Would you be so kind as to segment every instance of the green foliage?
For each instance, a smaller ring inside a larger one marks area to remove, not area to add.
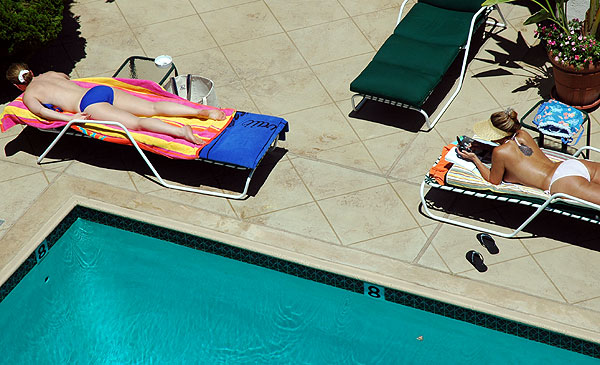
[[[47,43],[57,38],[61,30],[64,5],[64,0],[0,0],[0,49],[5,51],[9,55],[26,54]]]

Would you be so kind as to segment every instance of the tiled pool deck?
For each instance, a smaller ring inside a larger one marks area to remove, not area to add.
[[[600,342],[600,227],[549,214],[539,217],[515,239],[495,238],[501,253],[493,256],[477,243],[475,231],[438,223],[422,215],[419,205],[419,183],[446,143],[469,131],[472,124],[509,105],[522,114],[541,98],[548,96],[551,83],[544,74],[544,55],[535,44],[532,27],[522,26],[528,10],[513,4],[501,7],[510,25],[507,30],[492,29],[470,63],[462,91],[432,132],[419,131],[419,114],[389,107],[368,105],[356,118],[349,116],[351,110],[349,85],[392,31],[401,0],[171,0],[167,2],[154,0],[80,0],[72,5],[72,14],[79,16],[81,37],[85,39],[85,56],[72,54],[77,39],[64,39],[51,50],[55,61],[76,62],[71,77],[110,76],[127,56],[170,54],[181,74],[200,74],[214,79],[221,106],[280,116],[291,123],[287,141],[259,169],[248,200],[234,201],[165,189],[144,176],[149,171],[132,148],[73,138],[63,140],[44,165],[36,165],[36,159],[52,137],[18,127],[0,135],[4,153],[0,155],[0,184],[3,188],[0,213],[0,277],[4,276],[75,204],[81,204],[208,237],[392,287],[412,291]],[[525,209],[437,192],[430,199],[443,206],[488,226],[514,227]],[[177,183],[226,187],[227,171],[200,163],[152,158],[165,179]],[[480,274],[465,259],[465,253],[473,248],[482,252],[489,270]],[[599,111],[592,113],[592,145],[600,147]]]

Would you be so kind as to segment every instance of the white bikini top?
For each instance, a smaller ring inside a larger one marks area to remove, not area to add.
[[[514,140],[519,148],[520,151],[526,156],[531,156],[533,152],[533,151],[529,146],[520,144],[516,137],[517,133],[515,132],[511,138],[510,140]],[[505,143],[506,143],[510,141],[506,141]]]

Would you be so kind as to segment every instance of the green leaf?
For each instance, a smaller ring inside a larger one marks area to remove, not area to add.
[[[545,9],[541,9],[523,22],[524,25],[535,24],[541,22],[550,18],[551,14],[547,11]]]

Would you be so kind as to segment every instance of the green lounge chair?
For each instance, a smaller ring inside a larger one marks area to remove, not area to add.
[[[485,21],[489,13],[495,8],[499,12],[503,22],[507,23],[497,6],[481,7],[482,0],[419,0],[401,21],[403,10],[409,0],[405,0],[401,6],[397,24],[393,34],[388,38],[369,64],[350,85],[350,90],[356,93],[352,98],[353,109],[357,111],[367,99],[386,103],[419,111],[425,118],[429,129],[433,128],[460,90],[464,78],[472,35]],[[438,84],[461,50],[465,50],[457,89],[431,123],[429,116],[421,107]],[[355,105],[355,99],[358,95],[363,98],[359,104]],[[504,23],[496,25],[506,27]]]

